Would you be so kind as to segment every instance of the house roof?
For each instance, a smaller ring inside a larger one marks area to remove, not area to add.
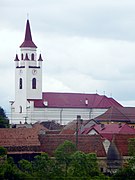
[[[113,136],[113,134],[135,134],[135,129],[131,127],[126,124],[115,124],[109,123],[111,124],[96,124],[93,126],[89,128],[86,128],[86,130],[84,126],[84,132],[83,130],[82,134],[89,134],[90,132],[90,131],[94,130],[103,137],[109,139],[107,140],[112,140]]]
[[[60,134],[74,134],[76,130],[76,126],[77,120],[74,120],[70,122],[61,130]],[[78,121],[78,129],[79,129],[87,122],[89,121],[87,120],[83,120],[83,122]]]
[[[76,126],[77,120],[74,120],[72,121],[67,124],[66,125],[61,131],[60,134],[74,134],[76,130]],[[98,123],[94,120],[92,119],[90,120],[83,120],[83,122],[79,121],[78,122],[78,128],[80,132],[81,130],[81,133],[84,128],[89,128],[95,124],[96,124]]]
[[[40,147],[40,143],[38,139],[38,131],[37,131],[33,128],[0,128],[0,146],[2,146],[8,148],[9,153],[10,151],[27,151],[25,150],[28,148],[23,148],[22,150],[22,147],[30,147],[30,146],[33,147]],[[21,149],[19,150],[18,149],[18,147],[21,147]],[[31,148],[30,152],[31,151],[33,151],[33,148]]]
[[[32,40],[32,38],[30,26],[29,20],[27,20],[26,25],[25,36],[24,41],[20,46],[20,48],[30,47],[31,48],[37,48],[37,47]]]
[[[46,105],[46,107],[57,108],[108,108],[112,106],[121,107],[123,106],[120,104],[112,98],[108,98],[108,97],[104,95],[92,94],[74,93],[69,93],[47,92],[43,92],[41,100],[34,100],[34,106],[37,108],[44,108]]]
[[[105,150],[103,146],[101,137],[98,135],[88,136],[90,135],[79,135],[78,138],[78,150],[87,153],[96,153],[98,157],[105,157],[106,155]],[[74,144],[76,141],[76,136],[74,135],[66,135],[54,134],[56,135],[44,134],[46,135],[41,135],[40,134],[39,139],[41,143],[41,149],[42,151],[47,153],[51,156],[55,155],[54,154],[55,149],[66,140],[72,141]]]
[[[63,127],[63,125],[61,125],[58,123],[52,120],[53,121],[44,121],[40,123],[41,125],[45,127],[49,130],[61,130]]]
[[[114,121],[121,122],[128,122],[135,123],[135,107],[117,107],[119,106],[115,107],[117,106],[113,107],[115,106],[111,107],[103,114],[95,118],[96,121],[100,122],[104,121],[108,122],[112,121],[116,122]]]
[[[135,138],[135,134],[115,134],[113,139],[115,140],[113,140],[121,155],[124,156],[128,156],[129,154],[128,153],[129,139],[131,138]]]

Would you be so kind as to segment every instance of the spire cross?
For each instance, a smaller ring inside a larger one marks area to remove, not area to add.
[[[27,19],[29,19],[29,13],[27,13]]]

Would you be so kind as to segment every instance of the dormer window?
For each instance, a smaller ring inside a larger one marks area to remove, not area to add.
[[[34,60],[34,53],[32,53],[31,56],[31,60]]]
[[[33,78],[32,81],[32,89],[36,89],[36,78]]]

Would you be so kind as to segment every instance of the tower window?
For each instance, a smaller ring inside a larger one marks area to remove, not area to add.
[[[33,78],[32,81],[32,89],[36,89],[36,78]]]
[[[31,60],[34,60],[34,54],[32,52],[31,56]]]
[[[19,89],[22,89],[22,78],[20,78],[19,81]]]
[[[20,113],[22,113],[22,106],[20,106]]]
[[[21,60],[23,60],[23,54],[21,54]]]

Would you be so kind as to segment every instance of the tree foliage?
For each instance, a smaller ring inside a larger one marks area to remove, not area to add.
[[[126,166],[118,170],[114,175],[112,179],[115,180],[119,179],[120,180],[128,180],[132,179],[131,180],[135,178],[135,138],[130,138],[128,142],[129,143],[128,146],[128,153],[130,156],[130,157],[128,161]]]
[[[76,146],[71,142],[67,140],[64,142],[64,143],[59,145],[55,151],[55,156],[57,160],[61,163],[67,163],[68,164],[69,163],[71,159],[71,155],[76,151]]]
[[[7,149],[3,147],[0,147],[0,156],[5,156],[7,153]]]
[[[75,151],[76,153],[76,146],[71,142],[67,140],[64,142],[65,143],[59,145],[55,151],[55,157],[56,159],[62,167],[63,173],[64,171],[65,176],[67,176],[67,173],[68,167],[71,161],[71,156],[72,156]]]
[[[9,126],[9,121],[7,117],[3,108],[1,106],[0,108],[0,128],[8,128]]]
[[[131,156],[135,156],[135,138],[130,138],[128,142],[128,154]]]
[[[90,177],[99,176],[99,171],[97,163],[97,159],[95,154],[86,154],[82,152],[78,151],[76,152],[72,155],[72,160],[69,167],[68,172],[68,174],[72,177]]]
[[[13,180],[11,179],[18,180],[26,179],[52,180],[56,180],[61,179],[59,180],[81,179],[86,180],[90,179],[94,180],[98,180],[103,179],[101,180],[109,179],[104,176],[104,175],[100,173],[98,168],[96,155],[94,154],[86,154],[82,152],[76,150],[75,146],[72,142],[66,141],[61,145],[57,148],[55,153],[56,157],[49,157],[48,154],[44,153],[35,157],[33,161],[24,160],[24,159],[20,160],[16,165],[11,157],[3,161],[0,161],[0,179],[7,180]]]
[[[52,178],[54,179],[60,177],[64,176],[63,175],[61,169],[56,161],[48,156],[48,154],[44,153],[43,154],[36,156],[35,159],[32,164],[33,166],[33,173],[35,177],[43,179],[52,179]]]
[[[7,180],[19,180],[28,179],[32,179],[32,176],[30,174],[22,172],[15,164],[12,158],[10,158],[4,161],[5,162],[0,162],[0,179]]]

